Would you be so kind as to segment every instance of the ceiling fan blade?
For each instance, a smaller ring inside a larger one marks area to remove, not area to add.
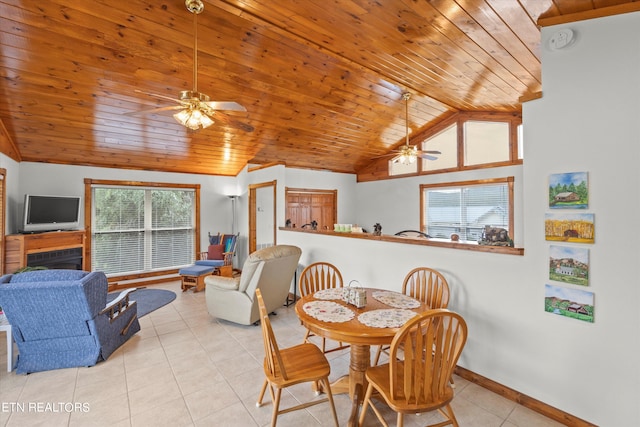
[[[131,116],[141,115],[148,114],[153,114],[158,112],[183,109],[186,108],[182,105],[176,105],[174,106],[169,106],[150,109],[131,112],[124,113],[124,115]]]
[[[434,156],[426,154],[419,154],[419,157],[423,159],[432,160],[436,160],[439,158]]]
[[[436,150],[418,150],[417,154],[419,158],[430,160],[436,160],[439,158],[435,156],[432,155],[434,154],[438,155],[442,153],[441,152]]]
[[[225,114],[218,111],[212,115],[213,121],[218,120],[223,123],[233,128],[239,129],[248,132],[253,132],[254,128],[252,125],[238,121],[239,120],[234,120]]]
[[[175,103],[182,103],[182,101],[178,99],[163,95],[147,92],[141,90],[135,89],[134,92],[138,93],[157,98],[171,101]]]
[[[205,102],[201,102],[208,107],[214,110],[242,111],[247,111],[245,107],[235,102],[229,101],[224,102],[210,101]]]
[[[383,154],[379,156],[370,157],[373,159],[380,159],[384,157],[395,156],[397,156],[397,151],[393,153],[391,153]]]
[[[390,162],[395,163],[397,163],[401,161],[402,156],[403,155],[399,154],[397,155],[391,159],[390,158]]]

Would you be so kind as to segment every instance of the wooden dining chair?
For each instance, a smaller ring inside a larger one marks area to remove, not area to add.
[[[256,296],[258,303],[265,350],[264,369],[266,377],[260,392],[256,405],[260,407],[268,385],[273,405],[271,426],[275,427],[278,415],[326,402],[330,403],[335,425],[339,425],[336,411],[328,378],[330,373],[330,364],[325,356],[315,344],[305,343],[284,349],[279,348],[272,328],[260,289],[256,289]],[[323,389],[327,394],[326,398],[307,402],[281,410],[279,407],[282,389],[304,382],[322,383]]]
[[[314,293],[321,290],[343,287],[343,280],[340,271],[332,264],[325,262],[316,262],[306,267],[301,273],[299,281],[299,292],[301,297]],[[323,353],[328,353],[348,348],[350,347],[340,342],[337,347],[333,347],[329,349],[326,348],[326,339],[321,337],[321,348]],[[304,338],[304,342],[311,342],[309,338],[315,335],[311,332],[308,328]]]
[[[426,304],[430,309],[443,308],[447,308],[450,296],[449,287],[448,282],[441,273],[434,269],[426,267],[419,267],[410,271],[405,277],[403,284],[402,293],[412,297]],[[382,353],[388,353],[389,346],[378,346],[374,360],[374,365],[378,364]]]
[[[438,410],[447,420],[431,426],[439,426],[450,425],[459,426],[450,404],[454,396],[454,392],[450,379],[467,339],[467,325],[463,318],[458,314],[445,309],[435,309],[424,312],[408,321],[396,334],[391,344],[389,363],[368,368],[365,375],[368,383],[358,424],[363,425],[368,407],[370,407],[383,425],[387,426],[380,410],[373,405],[371,401],[374,390],[378,392],[377,396],[383,399],[391,409],[397,413],[397,427],[403,427],[404,414],[413,414]],[[397,357],[400,350],[404,355],[402,361]]]

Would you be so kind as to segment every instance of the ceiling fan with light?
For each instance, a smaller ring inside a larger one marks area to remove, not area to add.
[[[202,128],[206,128],[214,123],[213,116],[231,126],[250,132],[254,130],[253,126],[233,120],[218,111],[246,111],[245,107],[236,102],[230,101],[211,101],[209,96],[198,91],[197,86],[198,51],[197,38],[197,17],[204,9],[204,3],[200,0],[185,0],[186,9],[194,15],[194,49],[193,90],[181,91],[177,99],[164,95],[135,90],[135,92],[162,99],[175,102],[179,105],[162,107],[130,113],[128,115],[149,114],[165,111],[181,110],[172,115],[182,125],[194,131]]]
[[[409,128],[408,105],[408,101],[411,95],[409,92],[404,92],[401,97],[405,100],[405,127],[406,131],[405,140],[405,144],[400,149],[394,150],[389,154],[380,157],[392,155],[396,156],[389,160],[394,163],[411,164],[415,162],[419,158],[430,160],[435,160],[438,158],[432,155],[442,154],[440,151],[430,150],[428,151],[418,150],[416,145],[413,146],[409,145]]]

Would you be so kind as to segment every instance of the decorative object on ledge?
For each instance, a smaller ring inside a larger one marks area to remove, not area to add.
[[[524,255],[524,248],[519,247],[479,245],[477,241],[459,242],[453,242],[448,238],[443,239],[439,238],[432,238],[428,239],[422,238],[409,238],[387,234],[382,234],[377,236],[363,228],[363,233],[349,233],[339,232],[335,230],[319,230],[315,231],[298,228],[287,228],[282,226],[278,228],[281,231],[295,233],[311,233],[316,235],[321,234],[338,238],[342,238],[365,239],[380,242],[388,242],[415,245],[424,246],[441,247],[479,252],[504,254],[521,256]]]
[[[285,223],[285,227],[287,228],[291,228],[292,225],[291,220],[292,219],[287,219]]]
[[[306,224],[302,225],[301,229],[302,228],[307,228],[307,226],[310,226],[312,230],[317,230],[317,225],[318,225],[317,221],[313,220],[312,219],[311,223]]]
[[[481,240],[477,241],[480,245],[499,246],[506,246],[513,247],[514,245],[513,240],[508,236],[508,232],[505,228],[492,227],[486,224],[482,234]]]
[[[375,223],[373,227],[374,231],[373,230],[373,235],[377,236],[381,236],[382,232],[382,227],[380,223]]]
[[[451,241],[456,242],[460,241],[459,240],[459,235],[456,233],[452,233],[450,236]]]
[[[431,236],[421,231],[417,230],[403,230],[396,233],[395,232],[395,236],[409,237],[424,238],[431,238]]]

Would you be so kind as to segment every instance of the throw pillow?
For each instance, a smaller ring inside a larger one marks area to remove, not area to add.
[[[220,260],[224,259],[224,245],[220,244],[221,245],[209,245],[207,259],[212,260]]]

